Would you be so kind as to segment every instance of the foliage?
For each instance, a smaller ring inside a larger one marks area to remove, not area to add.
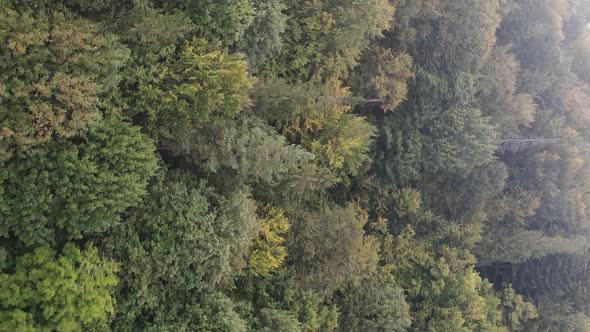
[[[259,331],[268,332],[278,331],[293,332],[300,332],[301,330],[300,324],[296,316],[292,313],[280,310],[272,309],[268,309],[266,308],[261,310],[261,314],[260,314],[262,322],[260,323],[265,327]]]
[[[479,258],[478,261],[481,265],[486,265],[496,262],[522,263],[529,259],[540,258],[552,254],[563,254],[567,253],[572,254],[585,252],[590,248],[590,244],[585,236],[570,237],[556,236],[546,236],[540,231],[517,229],[505,229],[501,228],[496,230],[486,232],[483,241],[479,243],[475,251]]]
[[[234,310],[235,304],[221,292],[211,294],[197,295],[198,299],[198,303],[193,304],[189,302],[184,304],[172,303],[171,308],[167,307],[162,308],[158,313],[156,320],[153,324],[140,323],[139,326],[147,325],[144,330],[149,331],[210,331],[219,332],[228,331],[245,332],[246,328],[245,321],[241,319]]]
[[[496,313],[499,309],[490,305],[489,301],[494,301],[494,297],[484,296],[492,286],[481,278],[473,269],[454,252],[448,251],[441,257],[434,257],[430,254],[415,254],[416,261],[410,269],[400,271],[400,284],[406,289],[409,303],[412,303],[412,315],[413,319],[412,330],[417,331],[434,331],[439,329],[459,331],[467,331],[501,326],[501,321]]]
[[[440,1],[436,0],[409,1],[401,0],[398,6],[398,20],[396,25],[397,29],[393,29],[394,36],[416,61],[430,69],[440,70],[452,74],[459,71],[477,71],[490,53],[496,40],[495,33],[500,22],[499,1],[477,0]]]
[[[504,320],[507,326],[513,331],[518,331],[523,329],[525,324],[529,321],[531,321],[538,317],[537,308],[531,303],[526,301],[522,295],[516,293],[512,287],[506,285],[501,293],[502,306],[504,307]]]
[[[244,36],[236,41],[234,48],[247,55],[248,62],[250,71],[255,73],[264,68],[265,64],[274,56],[279,53],[283,45],[283,35],[286,29],[288,16],[283,13],[286,8],[286,3],[282,0],[254,0],[253,4],[255,8],[255,15],[252,22],[245,31]]]
[[[533,331],[549,331],[556,330],[561,331],[584,332],[590,330],[590,319],[585,313],[577,311],[570,305],[553,301],[549,298],[545,297],[538,301],[539,311],[539,318],[536,320],[526,325],[526,330]]]
[[[250,241],[248,232],[256,223],[253,204],[243,192],[237,192],[228,197],[219,197],[203,184],[186,174],[171,171],[167,176],[158,178],[150,187],[150,193],[142,205],[133,210],[125,222],[114,229],[113,234],[105,246],[111,250],[114,257],[126,267],[120,275],[119,302],[118,316],[115,322],[116,328],[127,329],[137,326],[154,329],[158,327],[170,329],[175,327],[217,326],[207,320],[223,319],[225,311],[232,312],[231,301],[213,291],[231,273],[233,256],[238,256],[242,244]],[[209,317],[209,310],[220,317]]]
[[[362,57],[359,65],[353,71],[350,78],[353,88],[356,93],[365,97],[371,102],[375,99],[379,100],[381,107],[386,111],[392,111],[404,101],[406,100],[407,94],[407,81],[412,75],[412,59],[409,55],[404,53],[398,54],[393,54],[391,50],[378,47],[371,47]]]
[[[69,140],[65,139],[50,141],[46,150],[42,150],[29,158],[12,160],[4,166],[0,235],[6,237],[13,235],[27,245],[46,244],[57,244],[62,240],[79,239],[83,236],[100,233],[106,231],[119,221],[119,214],[127,209],[140,203],[148,182],[157,169],[157,158],[154,154],[154,146],[137,128],[114,118],[102,120],[100,125],[89,132],[87,136]]]
[[[510,282],[516,291],[537,301],[541,301],[545,297],[571,305],[573,309],[582,310],[586,304],[589,294],[587,290],[587,277],[590,265],[584,253],[566,254],[552,254],[539,258],[533,258],[518,264],[508,264],[501,262],[490,265],[481,271],[495,278],[504,277],[505,282]]]
[[[286,12],[288,16],[286,32],[281,53],[274,61],[271,71],[293,80],[323,80],[333,77],[346,77],[348,72],[357,62],[362,52],[368,45],[371,40],[382,36],[383,31],[389,28],[395,8],[388,1],[380,0],[331,0],[313,1],[300,0],[290,2]]]
[[[565,38],[563,31],[563,18],[566,14],[567,8],[566,1],[543,1],[539,2],[528,0],[520,0],[504,8],[505,13],[498,32],[499,44],[504,45],[513,42],[516,55],[527,68],[533,70],[543,68],[554,68],[563,61],[563,54],[560,48],[560,44]]]
[[[579,39],[572,43],[571,50],[573,57],[573,64],[572,62],[573,69],[580,79],[584,81],[588,84],[590,84],[590,45],[590,33],[587,32],[579,38]]]
[[[357,286],[352,286],[345,289],[341,295],[342,299],[339,304],[341,312],[339,324],[341,331],[406,331],[411,324],[411,320],[409,312],[409,308],[404,299],[403,290],[395,286],[391,280],[382,280],[378,277],[370,277],[365,279]]]
[[[41,11],[47,9],[51,10],[56,9],[61,9],[65,6],[74,12],[78,12],[81,14],[91,16],[98,13],[109,10],[120,10],[131,5],[128,0],[121,1],[107,0],[16,0],[11,2],[14,7],[26,8],[25,7],[35,10],[39,10]]]
[[[468,331],[479,330],[506,331],[502,320],[503,310],[491,284],[481,278],[474,268],[475,259],[467,251],[449,247],[446,243],[454,243],[448,239],[438,246],[438,241],[423,237],[423,231],[416,232],[412,226],[406,226],[396,235],[390,234],[385,220],[381,219],[371,228],[381,244],[381,261],[382,271],[392,276],[395,286],[404,289],[412,320],[410,331],[437,331],[441,329],[451,331]],[[445,234],[439,234],[440,238],[445,238]],[[427,219],[426,213],[422,218]]]
[[[206,173],[219,175],[222,179],[228,173],[242,182],[272,188],[276,191],[286,193],[281,187],[287,187],[289,192],[297,188],[304,190],[321,187],[321,182],[330,182],[328,177],[323,175],[314,164],[315,156],[299,146],[288,144],[283,136],[277,134],[273,128],[252,117],[244,117],[230,120],[218,119],[205,125],[203,129],[192,133],[183,144],[169,145],[175,155],[182,156],[186,155],[194,165]]]
[[[352,203],[346,206],[313,213],[308,212],[293,221],[293,235],[290,240],[290,250],[289,254],[304,286],[320,291],[328,291],[336,289],[348,281],[354,282],[360,280],[362,276],[372,272],[375,268],[377,258],[376,243],[374,239],[364,234],[363,227],[367,221],[367,214]]]
[[[311,290],[304,290],[300,288],[293,270],[287,268],[263,278],[250,275],[238,279],[235,292],[238,297],[249,304],[239,312],[244,317],[248,317],[252,330],[259,330],[280,329],[309,332],[316,331],[335,331],[338,321],[338,312],[335,304],[326,304],[321,295]]]
[[[67,138],[84,132],[97,125],[105,112],[111,112],[110,101],[121,78],[120,70],[130,56],[128,50],[120,44],[117,36],[103,31],[99,25],[78,17],[66,11],[51,11],[45,16],[42,11],[36,13],[28,10],[21,13],[5,6],[0,11],[0,38],[5,46],[0,49],[1,62],[0,67],[0,160],[6,160],[12,156],[28,153],[30,149],[48,142],[53,138]]]
[[[405,186],[420,178],[421,159],[423,146],[420,133],[418,129],[414,124],[415,120],[400,111],[384,118],[380,123],[376,140],[375,162],[374,163],[375,172],[379,177],[395,183],[400,186]]]
[[[138,5],[126,13],[125,17],[119,18],[113,28],[121,37],[121,41],[125,43],[131,52],[130,59],[130,63],[135,67],[140,67],[144,70],[126,70],[125,73],[124,81],[131,81],[150,75],[156,75],[157,72],[150,71],[149,68],[154,67],[154,70],[159,67],[153,66],[160,60],[174,57],[177,50],[177,46],[181,45],[187,40],[194,36],[196,28],[187,15],[181,12],[175,12],[170,14],[158,9],[145,5]]]
[[[589,260],[590,210],[590,84],[588,72],[590,6],[583,0],[127,0],[0,0],[0,282],[0,331],[100,330],[139,331],[287,331],[310,332],[359,331],[586,331],[590,325]]]
[[[479,110],[466,108],[452,108],[441,114],[427,114],[425,129],[429,128],[430,133],[427,137],[423,148],[426,159],[424,164],[427,172],[432,174],[444,170],[455,172],[462,170],[468,171],[491,159],[494,147],[494,134],[492,129],[481,116]],[[448,130],[449,126],[453,128],[451,135]]]
[[[518,133],[520,127],[529,127],[535,118],[536,106],[531,96],[527,94],[517,93],[517,77],[520,65],[512,54],[505,48],[494,48],[492,55],[482,69],[482,76],[478,85],[479,90],[478,95],[480,103],[480,108],[483,114],[490,117],[491,123],[495,125],[500,136],[509,137]]]
[[[269,206],[263,209],[263,218],[260,224],[260,229],[258,237],[254,241],[248,260],[248,265],[251,272],[256,275],[265,275],[279,268],[286,258],[286,249],[284,245],[285,240],[285,236],[290,227],[289,221],[283,212],[279,209]]]
[[[377,173],[385,179],[401,186],[405,186],[423,177],[430,179],[453,174],[469,174],[492,160],[495,147],[495,133],[493,128],[479,110],[469,106],[465,98],[471,99],[475,92],[473,78],[466,74],[462,74],[457,81],[449,82],[446,77],[417,68],[412,84],[412,103],[406,103],[395,113],[386,115],[378,121],[380,135],[376,141],[375,165]]]
[[[367,155],[373,134],[374,128],[362,118],[345,114],[341,116],[334,114],[335,122],[330,121],[326,121],[326,126],[322,128],[320,133],[315,134],[313,128],[308,128],[311,132],[308,137],[304,138],[303,145],[318,157],[321,165],[333,170],[339,175],[347,174],[356,175],[361,167],[370,161]]]
[[[568,236],[575,235],[577,230],[582,231],[586,226],[587,215],[585,199],[583,193],[588,186],[586,174],[586,163],[582,160],[584,152],[573,143],[569,145],[554,146],[547,149],[529,150],[530,155],[508,160],[513,168],[510,184],[517,186],[531,192],[540,199],[540,204],[533,218],[527,219],[527,226],[535,230],[539,230],[548,235],[563,235]]]
[[[247,63],[240,54],[228,54],[215,48],[202,39],[191,39],[176,47],[175,51],[166,54],[155,63],[139,63],[137,68],[132,69],[137,73],[133,81],[127,82],[129,96],[127,114],[140,124],[155,138],[183,142],[190,132],[214,115],[233,116],[240,112],[249,102],[248,92],[253,80],[247,77]]]
[[[338,176],[349,175],[356,175],[361,167],[369,161],[368,154],[372,138],[374,134],[374,128],[363,118],[351,113],[352,97],[348,88],[342,86],[340,81],[332,80],[321,86],[309,85],[302,87],[288,84],[283,81],[272,81],[258,89],[257,94],[265,94],[255,100],[256,112],[262,115],[269,123],[279,127],[281,133],[286,136],[289,141],[301,145],[316,156],[319,165],[331,169]],[[305,88],[311,89],[311,97],[310,90],[306,92]]]
[[[470,75],[460,75],[459,80],[455,82],[449,82],[446,78],[431,72],[419,70],[416,73],[416,84],[420,84],[420,93],[426,93],[430,88],[431,97],[418,101],[418,105],[420,112],[418,116],[419,130],[422,135],[423,167],[427,173],[468,171],[491,160],[495,146],[494,141],[495,135],[493,128],[481,114],[479,110],[466,105],[462,99],[467,97],[473,85]],[[432,98],[438,94],[441,98]]]
[[[155,0],[155,4],[171,12],[178,10],[185,12],[192,20],[201,36],[208,39],[217,39],[221,40],[227,45],[242,39],[246,30],[250,25],[255,15],[255,8],[251,0],[177,0],[171,1]]]
[[[116,273],[119,267],[113,261],[99,258],[97,249],[91,246],[82,251],[71,243],[67,243],[60,254],[47,246],[39,247],[32,253],[25,254],[17,258],[14,272],[0,273],[0,331],[38,331],[42,330],[71,331],[98,329],[105,328],[114,313],[115,300],[112,295],[112,289],[117,283]]]

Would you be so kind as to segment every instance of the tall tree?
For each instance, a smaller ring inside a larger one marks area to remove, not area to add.
[[[365,235],[363,228],[367,221],[367,214],[352,203],[344,207],[340,207],[314,213],[305,213],[300,217],[293,220],[293,233],[289,245],[289,255],[301,280],[305,286],[319,291],[328,293],[338,288],[348,281],[358,281],[365,275],[371,272],[376,268],[377,258],[377,244],[374,239]]]
[[[279,269],[285,260],[286,256],[285,238],[290,226],[289,222],[284,212],[271,206],[266,206],[262,211],[262,220],[260,223],[260,227],[257,238],[254,238],[252,247],[248,257],[248,267],[250,272],[256,275],[266,275]]]
[[[227,46],[243,38],[246,30],[250,25],[255,15],[255,8],[252,0],[179,0],[166,1],[160,0],[155,0],[154,3],[158,6],[172,12],[179,10],[186,13],[194,23],[201,37],[211,40],[216,39],[222,40]]]
[[[83,236],[104,232],[119,221],[119,215],[128,208],[139,204],[149,181],[157,169],[157,158],[154,154],[155,147],[152,142],[135,127],[114,118],[102,120],[100,125],[89,132],[87,136],[51,141],[45,149],[26,159],[14,159],[4,166],[0,233],[2,237],[15,237],[26,245],[47,244],[58,244],[66,240],[79,239]]]
[[[390,27],[395,8],[386,0],[363,0],[359,1],[345,0],[332,0],[312,1],[299,0],[290,2],[286,11],[288,18],[283,50],[270,66],[270,72],[278,74],[290,80],[308,81],[309,80],[320,81],[333,77],[344,78],[348,75],[348,71],[355,66],[362,52],[369,44],[371,40],[382,36],[382,32]]]
[[[389,332],[406,331],[411,324],[411,319],[409,311],[409,307],[405,301],[403,291],[401,288],[396,287],[392,280],[381,280],[384,279],[376,276],[364,279],[358,286],[350,286],[344,289],[339,297],[339,308],[341,312],[339,322],[339,331],[380,331]]]
[[[363,53],[359,65],[353,70],[349,79],[353,92],[367,98],[366,105],[361,104],[361,107],[375,107],[375,101],[384,111],[392,111],[404,101],[406,100],[407,94],[407,81],[412,75],[412,59],[408,54],[404,53],[394,54],[391,50],[372,45],[368,50]]]
[[[517,88],[517,82],[520,65],[513,54],[507,48],[503,47],[494,49],[491,56],[482,68],[481,75],[478,84],[478,90],[477,95],[480,109],[484,115],[490,117],[490,122],[496,126],[496,130],[500,137],[512,138],[519,134],[520,127],[529,127],[534,119],[536,111],[536,106],[532,97],[528,94],[520,93]]]
[[[368,153],[374,132],[374,128],[362,117],[351,113],[354,100],[348,88],[342,86],[341,82],[337,80],[330,80],[323,85],[307,84],[290,84],[282,80],[271,80],[256,88],[254,99],[256,113],[273,125],[292,143],[299,144],[314,154],[319,165],[332,170],[335,175],[342,178],[347,175],[356,175],[364,164],[369,162]]]
[[[101,330],[108,327],[108,324],[114,313],[115,301],[113,297],[113,289],[117,282],[118,265],[113,261],[100,258],[97,249],[91,246],[81,250],[71,243],[67,243],[60,254],[48,246],[39,247],[32,253],[25,254],[17,258],[14,272],[0,273],[0,331],[40,331],[47,330],[64,331]]]
[[[222,322],[228,314],[228,324],[243,324],[234,312],[232,302],[217,291],[224,280],[231,275],[235,258],[245,254],[242,247],[250,243],[256,224],[256,217],[253,203],[244,192],[236,192],[228,197],[219,196],[204,184],[187,174],[171,171],[164,177],[158,177],[150,187],[150,194],[140,206],[130,212],[126,221],[115,228],[103,247],[125,266],[120,275],[121,280],[118,295],[118,314],[114,324],[114,329],[199,329],[224,329]]]
[[[0,9],[0,38],[6,46],[0,49],[1,62],[0,67],[0,160],[5,160],[16,154],[21,155],[27,153],[30,149],[48,142],[53,138],[65,138],[82,133],[98,124],[104,113],[113,113],[111,101],[117,94],[117,87],[121,78],[121,69],[129,57],[129,51],[120,44],[117,36],[107,33],[98,25],[87,20],[77,17],[69,12],[51,9],[35,12],[24,8],[22,13],[4,4]]]
[[[495,34],[501,20],[498,0],[488,0],[418,1],[398,0],[397,5],[397,19],[388,40],[389,46],[395,49],[407,50],[416,62],[431,70],[443,71],[451,75],[458,71],[477,72],[485,60],[489,57],[496,40]]]
[[[197,168],[216,182],[224,183],[227,176],[234,178],[240,183],[246,183],[256,188],[256,192],[278,198],[285,196],[293,197],[308,190],[320,189],[332,183],[327,169],[318,167],[314,162],[315,156],[301,147],[287,143],[285,137],[277,134],[275,129],[252,116],[241,116],[235,119],[216,118],[205,124],[201,130],[193,130],[184,142],[168,145],[174,155],[180,157],[184,156]],[[276,192],[269,193],[271,189]]]
[[[240,54],[229,54],[216,48],[202,39],[191,39],[179,45],[162,45],[163,51],[172,46],[174,50],[145,63],[140,61],[133,69],[138,75],[130,74],[131,80],[127,82],[124,90],[128,97],[129,108],[125,112],[154,137],[161,140],[169,140],[182,143],[191,131],[197,128],[215,114],[228,117],[236,115],[249,103],[248,92],[252,84],[252,79],[247,76],[247,63]],[[141,47],[136,50],[142,52]]]
[[[283,46],[283,37],[286,29],[288,16],[284,13],[288,3],[283,0],[254,0],[253,4],[255,8],[255,16],[245,32],[242,38],[238,39],[232,48],[240,51],[247,55],[248,62],[250,71],[256,73],[265,68],[266,63],[279,53]]]

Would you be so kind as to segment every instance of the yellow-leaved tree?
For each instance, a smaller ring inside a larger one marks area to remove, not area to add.
[[[268,205],[260,209],[260,215],[261,219],[259,232],[259,236],[254,239],[252,248],[249,254],[248,263],[250,271],[255,274],[264,276],[280,268],[286,258],[285,237],[290,227],[289,221],[284,212],[279,208]]]

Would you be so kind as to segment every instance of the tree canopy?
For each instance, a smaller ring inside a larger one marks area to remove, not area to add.
[[[590,8],[587,0],[96,0],[0,0],[0,331],[264,331],[321,332],[354,331],[554,331],[573,332],[590,330],[589,262],[590,232]]]
[[[59,254],[48,246],[39,247],[34,252],[23,255],[17,259],[13,273],[0,273],[0,330],[31,331],[43,330],[76,331],[84,329],[98,329],[105,328],[115,311],[115,301],[112,290],[117,283],[118,264],[111,260],[100,259],[96,247],[91,247],[81,250],[71,243],[67,243]]]

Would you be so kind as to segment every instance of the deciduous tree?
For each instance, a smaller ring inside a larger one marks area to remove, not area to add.
[[[141,206],[131,211],[126,221],[114,229],[112,235],[104,245],[125,267],[120,274],[121,281],[118,294],[118,315],[114,324],[117,329],[130,329],[139,327],[143,329],[173,328],[204,329],[223,329],[224,315],[229,315],[231,324],[242,324],[233,310],[231,301],[216,291],[223,281],[231,275],[234,258],[243,255],[243,247],[251,242],[255,227],[256,217],[253,203],[244,192],[236,192],[226,198],[218,195],[190,175],[171,171],[167,176],[158,178],[150,187],[150,193]]]
[[[146,191],[147,184],[157,168],[157,158],[154,153],[155,146],[146,136],[140,133],[138,128],[114,118],[102,120],[100,125],[89,132],[87,136],[51,141],[45,149],[26,159],[14,159],[4,166],[3,188],[0,229],[1,237],[15,237],[26,245],[49,244],[57,244],[65,240],[78,239],[85,235],[101,233],[107,230],[119,221],[119,214],[128,208],[137,205]]]
[[[3,59],[0,64],[0,160],[6,160],[15,154],[20,155],[35,147],[46,143],[53,138],[65,138],[82,133],[98,124],[104,113],[113,113],[111,99],[117,92],[117,86],[121,78],[121,68],[128,59],[129,51],[119,43],[118,37],[103,30],[99,25],[78,17],[66,11],[48,10],[49,14],[45,15],[41,10],[36,13],[26,9],[20,13],[6,5],[0,11],[0,37],[7,46],[0,49],[0,55]]]
[[[114,314],[115,304],[113,289],[117,282],[116,274],[118,267],[114,261],[100,258],[97,249],[91,246],[82,250],[71,243],[67,243],[60,254],[47,246],[39,247],[32,253],[25,254],[17,258],[14,272],[0,273],[0,331],[41,331],[45,330],[66,331],[94,330],[104,329]]]
[[[367,221],[367,214],[352,203],[344,207],[340,207],[314,213],[305,213],[293,221],[293,233],[289,245],[289,254],[304,286],[320,291],[328,293],[338,288],[348,281],[354,282],[360,280],[362,276],[371,272],[376,268],[377,258],[377,244],[374,238],[365,235],[363,228]]]

